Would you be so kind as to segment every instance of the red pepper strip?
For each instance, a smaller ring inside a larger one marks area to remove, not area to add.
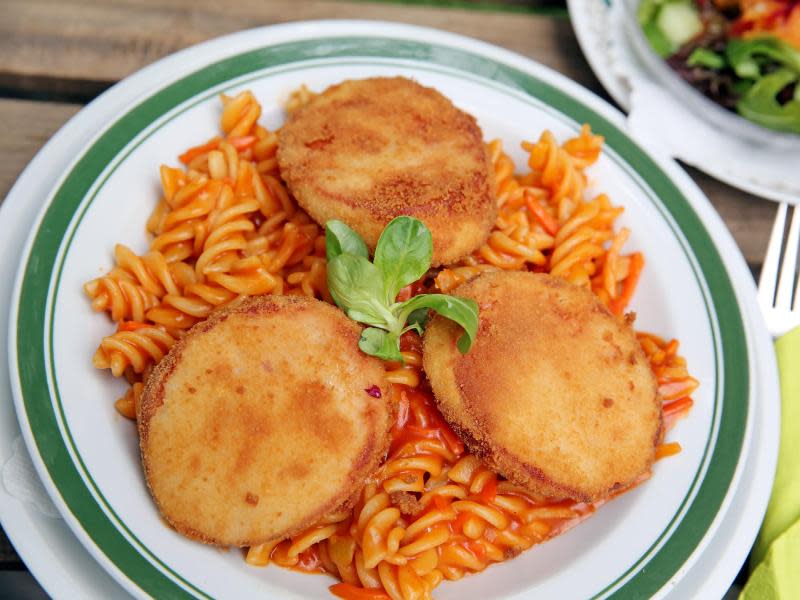
[[[151,324],[133,321],[121,321],[118,326],[118,331],[135,331],[139,329],[153,326]]]
[[[642,254],[637,252],[630,256],[630,267],[628,275],[624,282],[621,294],[615,299],[611,300],[609,308],[615,315],[621,315],[632,298],[634,292],[640,278],[644,265],[644,259]]]
[[[241,136],[237,137],[232,137],[227,139],[228,143],[230,143],[236,150],[240,152],[254,145],[257,140],[257,136]]]
[[[390,600],[389,595],[381,589],[375,588],[364,588],[348,583],[338,583],[329,587],[330,592],[335,596],[348,600]]]
[[[673,401],[664,403],[662,409],[664,416],[671,416],[681,412],[686,411],[693,406],[693,401],[689,396],[685,396]]]
[[[656,460],[666,457],[674,455],[680,452],[682,449],[679,443],[675,442],[671,442],[667,443],[661,444],[656,448],[656,454],[655,456]]]
[[[191,148],[179,156],[179,160],[183,163],[187,165],[198,156],[215,149],[219,146],[221,140],[219,137],[215,137],[205,144]]]
[[[541,205],[533,198],[529,196],[526,196],[527,207],[549,235],[555,235],[559,229],[557,221],[547,213]]]
[[[665,401],[672,401],[691,394],[699,385],[696,379],[691,377],[687,377],[682,379],[676,380],[659,381],[659,393]]]

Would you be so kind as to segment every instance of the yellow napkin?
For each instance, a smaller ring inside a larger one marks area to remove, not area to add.
[[[740,597],[745,600],[787,599],[800,597],[800,327],[778,339],[776,343],[776,354],[781,380],[781,395],[782,401],[780,445],[776,476],[770,500],[762,527],[751,557],[752,573]]]

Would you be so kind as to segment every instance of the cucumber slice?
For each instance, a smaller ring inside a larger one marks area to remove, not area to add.
[[[658,27],[655,21],[651,21],[642,27],[643,32],[651,46],[659,56],[666,58],[670,56],[674,50],[670,42]]]
[[[645,26],[654,20],[659,8],[665,0],[642,0],[637,9],[637,19],[642,26]]]
[[[669,42],[673,50],[676,50],[702,30],[702,24],[696,8],[688,2],[680,1],[663,4],[656,20],[658,27]]]

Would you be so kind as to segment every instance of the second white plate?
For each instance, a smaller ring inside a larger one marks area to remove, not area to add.
[[[567,0],[570,19],[582,50],[593,71],[608,92],[626,112],[632,111],[632,87],[642,98],[637,106],[648,103],[654,106],[638,108],[633,128],[629,119],[629,129],[652,149],[669,154],[730,185],[766,199],[794,204],[800,202],[800,186],[794,157],[779,150],[772,150],[742,139],[733,132],[725,132],[709,126],[704,120],[681,106],[639,56],[627,36],[622,0]],[[685,122],[693,123],[688,132]]]

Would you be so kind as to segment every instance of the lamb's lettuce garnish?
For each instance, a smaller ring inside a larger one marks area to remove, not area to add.
[[[392,303],[401,289],[421,278],[430,267],[433,252],[432,237],[427,227],[421,221],[408,217],[399,217],[388,224],[380,237],[375,250],[374,263],[383,275],[384,289],[387,304]]]
[[[362,238],[341,221],[332,220],[327,222],[325,234],[326,238],[326,254],[328,261],[341,254],[349,254],[362,257],[368,259],[369,255],[368,249]]]
[[[396,302],[396,297],[402,288],[420,279],[430,267],[433,250],[431,233],[422,221],[406,216],[394,218],[385,228],[376,247],[374,262],[370,262],[366,245],[358,234],[340,221],[328,221],[326,225],[327,282],[331,295],[338,306],[352,319],[370,326],[363,330],[359,346],[364,353],[388,360],[402,361],[400,350],[400,336],[407,331],[423,332],[429,311],[433,310],[461,326],[464,331],[456,344],[462,353],[468,352],[477,333],[478,321],[478,307],[475,300],[440,294],[419,294],[404,302]]]

